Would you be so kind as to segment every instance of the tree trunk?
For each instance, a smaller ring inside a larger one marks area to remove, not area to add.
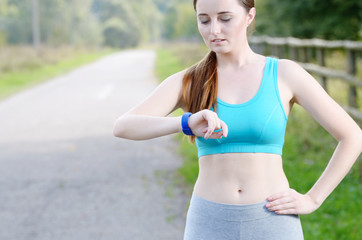
[[[39,5],[38,0],[32,0],[32,20],[33,38],[33,46],[37,54],[38,54],[39,50],[40,40],[39,19]]]

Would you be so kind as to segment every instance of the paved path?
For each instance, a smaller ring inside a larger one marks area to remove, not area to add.
[[[187,198],[172,183],[172,175],[182,162],[176,155],[177,145],[171,136],[145,141],[130,141],[114,138],[112,134],[113,123],[118,116],[140,101],[152,91],[156,85],[153,75],[155,53],[151,51],[125,51],[107,57],[7,99],[0,103],[0,240],[7,240],[100,240],[145,239],[149,240],[182,239]]]

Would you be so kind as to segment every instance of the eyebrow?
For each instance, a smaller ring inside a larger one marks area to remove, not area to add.
[[[229,14],[233,12],[227,11],[223,11],[216,14],[220,15],[225,14]],[[198,16],[205,16],[209,15],[205,13],[202,13],[198,14]]]

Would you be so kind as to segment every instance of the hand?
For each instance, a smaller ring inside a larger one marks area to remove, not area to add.
[[[213,139],[218,139],[224,137],[222,136],[227,137],[228,133],[228,128],[226,124],[222,120],[218,118],[217,114],[210,110],[207,109],[200,111],[190,116],[188,123],[191,130],[196,136],[204,137],[206,139],[210,138]],[[213,132],[216,130],[221,130],[217,132]]]
[[[316,204],[308,194],[303,195],[299,193],[293,189],[287,189],[289,190],[272,195],[266,199],[270,202],[265,205],[269,211],[273,211],[277,214],[291,214],[302,215],[311,213],[317,209],[320,205]]]

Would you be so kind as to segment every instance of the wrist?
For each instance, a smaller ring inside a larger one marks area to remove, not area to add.
[[[315,205],[319,206],[323,203],[324,199],[321,198],[313,195],[311,192],[309,192],[305,194],[311,199],[311,200]]]
[[[182,115],[175,118],[175,123],[177,127],[176,131],[179,133],[183,133],[182,129],[182,125],[180,123],[182,119]]]
[[[189,126],[188,122],[190,117],[193,114],[189,112],[187,112],[183,114],[181,118],[181,122],[182,132],[187,135],[193,136],[194,135],[190,127]]]

